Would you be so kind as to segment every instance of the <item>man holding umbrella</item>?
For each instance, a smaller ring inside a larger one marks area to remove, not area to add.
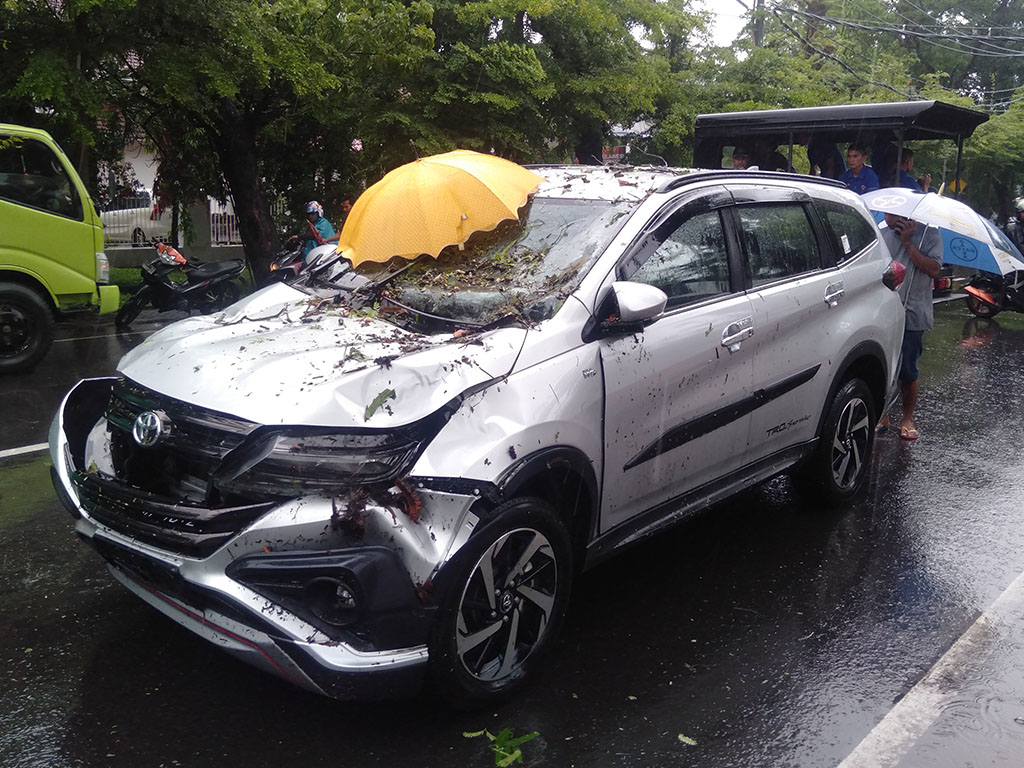
[[[920,436],[914,421],[919,385],[918,361],[923,351],[923,334],[933,327],[932,280],[938,273],[942,264],[943,252],[942,238],[938,230],[897,214],[884,213],[886,228],[882,228],[881,235],[894,260],[906,266],[906,277],[898,290],[906,310],[906,321],[902,347],[901,367],[899,373],[902,410],[900,437],[907,440],[915,440]],[[889,418],[887,413],[880,422],[878,430],[883,431],[889,427]]]

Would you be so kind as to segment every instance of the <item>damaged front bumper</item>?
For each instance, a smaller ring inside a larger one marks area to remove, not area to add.
[[[346,510],[344,499],[307,496],[286,501],[212,510],[165,498],[118,482],[113,474],[105,412],[115,378],[80,381],[66,396],[49,432],[53,479],[59,498],[74,516],[76,532],[104,557],[113,576],[139,597],[185,627],[241,659],[307,689],[336,698],[388,698],[411,694],[421,687],[428,657],[427,640],[436,609],[430,591],[436,573],[469,537],[478,520],[470,510],[478,495],[432,490],[423,483],[415,484],[420,507],[417,521],[374,499],[360,501],[358,510]]]

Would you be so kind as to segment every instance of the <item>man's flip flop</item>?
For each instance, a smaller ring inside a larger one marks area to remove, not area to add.
[[[910,440],[910,441],[918,439],[920,435],[918,430],[914,428],[900,427],[900,437],[905,440]]]

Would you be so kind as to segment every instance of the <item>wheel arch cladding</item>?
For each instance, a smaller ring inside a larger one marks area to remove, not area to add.
[[[823,411],[819,418],[818,431],[820,432],[828,407],[836,393],[845,382],[853,378],[858,378],[864,381],[870,392],[874,401],[875,415],[880,415],[880,410],[884,407],[888,385],[888,374],[883,349],[875,342],[868,341],[857,345],[846,357],[837,370],[830,387]]]
[[[518,497],[532,497],[544,500],[554,508],[565,525],[571,539],[575,564],[582,564],[584,551],[594,534],[599,496],[598,483],[592,464],[581,450],[565,446],[553,446],[525,456],[508,471],[498,484],[502,501]]]

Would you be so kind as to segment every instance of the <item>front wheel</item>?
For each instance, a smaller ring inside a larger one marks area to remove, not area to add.
[[[980,318],[992,318],[1000,312],[1000,308],[986,302],[974,296],[969,294],[966,299],[967,307],[971,313]]]
[[[115,327],[119,329],[126,329],[135,320],[149,301],[149,289],[144,287],[138,290],[130,296],[123,306],[119,309],[115,316]]]
[[[845,382],[833,396],[826,413],[818,445],[808,463],[801,469],[800,479],[807,488],[813,491],[828,505],[835,505],[853,496],[860,488],[866,476],[873,447],[874,429],[877,418],[873,398],[866,384],[860,379],[854,378]]]
[[[0,373],[13,373],[30,369],[43,357],[52,344],[54,319],[52,310],[37,292],[26,286],[15,283],[0,283]]]
[[[568,533],[550,505],[539,499],[525,498],[511,500],[497,509],[493,521],[471,538],[448,565],[439,582],[443,591],[438,616],[430,641],[430,675],[441,696],[459,708],[475,708],[496,703],[523,685],[553,644],[567,606],[572,580],[572,552]]]

